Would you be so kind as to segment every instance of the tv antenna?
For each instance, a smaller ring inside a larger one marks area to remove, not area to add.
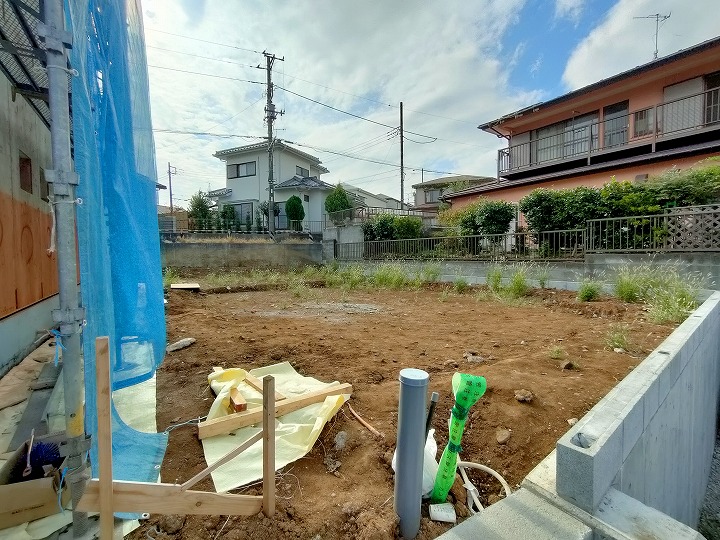
[[[658,36],[660,27],[660,23],[665,21],[671,17],[671,11],[669,14],[665,15],[657,13],[652,15],[644,16],[634,17],[634,19],[655,19],[656,25],[655,38],[655,42],[654,59],[658,59]]]

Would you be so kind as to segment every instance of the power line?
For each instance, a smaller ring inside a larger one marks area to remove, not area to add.
[[[256,50],[233,45],[206,40],[201,39],[179,34],[169,32],[156,29],[146,28],[145,30],[173,36],[205,43],[241,50],[258,54],[264,54],[260,51]]]
[[[148,45],[145,47],[152,49],[174,53],[197,58],[214,61],[227,63],[244,67],[255,69],[264,69],[257,65],[252,65],[233,61],[229,60],[205,56],[189,53],[182,51],[173,50],[155,46]]]
[[[338,89],[334,88],[283,72],[283,76],[310,84],[329,90],[347,95],[390,108],[399,109],[397,105],[390,104]],[[183,35],[152,29],[145,29],[186,39],[198,41],[260,54],[264,54],[259,51],[217,42],[204,40]],[[464,123],[475,126],[477,122],[472,122],[412,109],[405,109],[408,111],[427,116],[453,121],[453,122]],[[191,54],[153,46],[147,47],[178,53],[205,59],[231,63],[236,63],[231,61]],[[262,69],[260,66],[253,66],[245,64],[237,63],[238,65]]]
[[[266,137],[249,135],[227,134],[221,134],[208,132],[196,131],[170,130],[172,129],[153,129],[152,131],[157,133],[172,134],[179,134],[201,136],[208,136],[222,138],[234,138],[236,137],[252,139],[263,139]]]
[[[241,82],[264,85],[265,82],[249,80],[223,76],[180,69],[162,66],[149,65],[147,66],[151,68],[167,70],[172,71],[189,74],[198,75],[214,78],[236,81]]]

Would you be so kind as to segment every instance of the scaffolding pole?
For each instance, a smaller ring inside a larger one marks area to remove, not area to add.
[[[52,187],[52,202],[56,225],[56,238],[59,284],[59,309],[53,312],[53,320],[59,324],[60,337],[64,350],[62,355],[63,363],[64,398],[67,442],[61,446],[61,453],[67,457],[67,483],[70,489],[74,509],[76,508],[85,488],[87,463],[85,457],[89,444],[84,427],[84,389],[80,339],[81,324],[84,319],[84,310],[79,306],[75,206],[75,188],[79,180],[71,159],[68,75],[78,75],[68,69],[67,50],[72,44],[72,34],[65,29],[63,0],[44,0],[44,24],[38,26],[38,33],[45,42],[47,53],[47,69],[49,85],[49,104],[51,123],[52,171],[46,171],[46,178]],[[78,538],[87,532],[88,525],[87,514],[73,511],[73,535]]]

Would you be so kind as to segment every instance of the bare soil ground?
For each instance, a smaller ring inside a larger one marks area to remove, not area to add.
[[[349,404],[386,437],[379,441],[355,420],[345,406],[327,426],[311,453],[278,474],[278,512],[272,520],[264,517],[153,516],[129,538],[222,539],[384,539],[398,536],[393,506],[393,475],[390,464],[396,433],[399,370],[409,366],[430,372],[430,389],[441,394],[434,421],[440,450],[447,441],[447,421],[453,401],[450,380],[456,370],[486,376],[489,391],[471,411],[463,441],[463,459],[483,463],[500,472],[513,487],[554,448],[555,442],[568,427],[568,419],[581,417],[671,332],[672,327],[648,323],[642,306],[605,298],[597,302],[579,303],[571,292],[538,289],[520,306],[497,300],[479,300],[474,290],[458,295],[433,287],[416,291],[309,289],[297,291],[270,290],[212,294],[171,292],[167,309],[168,343],[187,336],[198,339],[192,347],[168,355],[158,373],[157,421],[160,428],[206,414],[213,398],[206,379],[213,366],[253,368],[287,360],[301,373],[323,380],[353,383],[354,393]],[[206,467],[194,426],[173,429],[161,473],[164,482],[184,481]],[[615,352],[605,343],[609,332],[620,323],[629,325],[630,352]],[[480,473],[475,477],[484,505],[497,501],[502,490],[495,480]],[[449,528],[424,518],[419,538],[434,538]],[[468,515],[458,483],[449,496],[461,518]],[[335,435],[342,430],[347,433],[347,446],[340,452],[333,451]],[[520,389],[530,390],[536,397],[529,403],[519,403],[513,394]],[[342,463],[336,473],[329,473],[324,461],[328,455]],[[495,440],[498,429],[510,429],[511,437],[504,445]],[[473,351],[482,361],[468,361],[462,354]],[[214,490],[210,479],[196,489]],[[577,366],[571,370],[560,367],[567,359]],[[252,486],[239,492],[258,493]]]

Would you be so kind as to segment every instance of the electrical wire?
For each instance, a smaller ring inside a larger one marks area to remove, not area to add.
[[[183,73],[203,76],[227,80],[250,83],[255,84],[265,85],[266,83],[262,81],[256,81],[223,76],[180,69],[163,66],[152,65],[148,64],[148,67],[156,69],[161,69],[165,70],[178,72]]]
[[[264,71],[266,69],[258,65],[254,65],[237,62],[230,60],[223,59],[199,55],[176,50],[159,47],[150,45],[146,45],[147,48],[152,49],[168,52],[174,53],[196,58],[226,63],[254,69],[259,69]]]
[[[145,28],[146,31],[150,31],[182,38],[215,45],[241,50],[258,54],[263,54],[263,52],[253,49],[245,48],[238,46],[217,42],[201,39],[179,34],[169,32],[157,29]]]

